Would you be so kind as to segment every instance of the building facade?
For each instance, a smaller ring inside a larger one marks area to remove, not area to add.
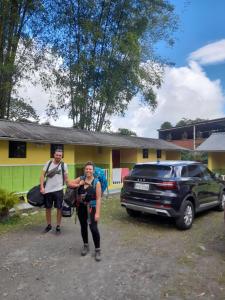
[[[35,124],[0,120],[0,186],[10,191],[20,193],[25,193],[33,186],[39,183],[40,174],[44,164],[53,157],[54,150],[57,148],[62,148],[64,155],[64,161],[68,164],[69,174],[69,178],[74,178],[83,174],[83,167],[86,162],[91,160],[98,166],[104,169],[106,174],[109,185],[109,190],[114,190],[119,189],[122,185],[122,179],[129,171],[135,163],[160,160],[173,160],[180,159],[180,152],[182,148],[162,140],[156,139],[122,136],[118,135],[92,132],[70,128],[66,128]]]

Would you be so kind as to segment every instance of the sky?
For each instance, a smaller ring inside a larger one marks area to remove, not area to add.
[[[140,104],[137,96],[133,98],[128,107],[125,117],[111,117],[112,124],[111,129],[116,132],[118,128],[127,128],[136,132],[138,136],[157,138],[159,128],[163,122],[168,121],[173,125],[183,118],[194,119],[198,118],[207,119],[219,118],[225,116],[225,20],[224,16],[225,8],[225,0],[169,0],[175,7],[175,11],[179,17],[179,27],[175,35],[175,44],[171,49],[163,43],[159,43],[156,49],[156,53],[172,62],[174,66],[166,67],[161,88],[156,91],[158,106],[154,112]],[[45,121],[44,112],[50,95],[43,91],[39,85],[35,87],[27,82],[21,89],[21,95],[30,98],[34,107],[41,116],[41,120]],[[67,117],[63,111],[57,121],[50,120],[51,125],[64,126],[71,126],[72,122]]]

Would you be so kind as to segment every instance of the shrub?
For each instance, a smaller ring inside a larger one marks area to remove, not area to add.
[[[1,188],[0,189],[0,220],[8,216],[9,212],[10,209],[13,208],[16,203],[18,203],[19,200],[17,195],[14,194],[16,193],[9,192]]]

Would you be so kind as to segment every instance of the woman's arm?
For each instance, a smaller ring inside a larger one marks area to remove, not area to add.
[[[69,186],[67,187],[76,188],[82,185],[83,184],[83,180],[80,179],[80,177],[77,178],[72,180],[68,180],[67,185]]]
[[[102,192],[101,190],[101,186],[100,182],[97,182],[96,187],[96,207],[95,220],[96,222],[99,221],[100,217],[101,201],[101,196]]]

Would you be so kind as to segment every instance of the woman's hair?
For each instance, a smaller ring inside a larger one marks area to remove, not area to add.
[[[92,166],[94,171],[95,168],[94,163],[90,161],[88,161],[84,166],[85,169],[87,165],[88,166]]]

